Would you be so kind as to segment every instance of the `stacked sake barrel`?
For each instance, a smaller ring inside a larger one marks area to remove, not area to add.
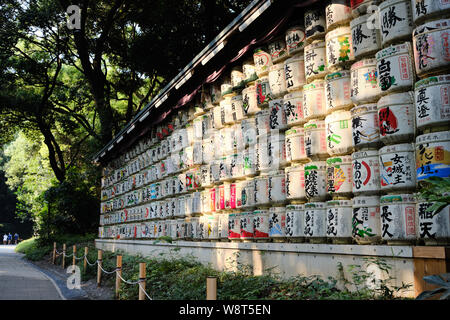
[[[416,131],[415,142],[416,176],[418,188],[426,187],[425,179],[436,176],[449,179],[450,175],[450,107],[449,103],[450,77],[450,55],[448,38],[450,26],[450,3],[441,1],[433,1],[425,0],[416,3],[412,10],[412,18],[414,25],[412,32],[412,44],[414,55],[414,63],[417,77],[414,87],[414,98]],[[417,238],[428,244],[448,244],[450,240],[450,206],[441,206],[437,209],[430,208],[437,203],[427,201],[418,197],[416,209],[416,230]]]

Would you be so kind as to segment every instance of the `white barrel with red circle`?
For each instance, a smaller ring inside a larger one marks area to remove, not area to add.
[[[281,61],[282,61],[288,57],[285,39],[282,36],[278,36],[268,44],[268,50],[271,56],[273,64],[277,63]]]
[[[380,169],[378,156],[378,150],[365,150],[352,153],[352,158],[353,186],[352,190],[354,195],[371,195],[378,194],[380,190]]]
[[[306,38],[305,29],[301,26],[293,26],[289,28],[288,28],[285,34],[285,39],[287,51],[288,56],[291,56],[295,54],[299,53],[303,54],[303,50],[305,45]]]
[[[254,50],[253,57],[257,76],[260,77],[268,74],[270,66],[273,64],[271,55],[268,49],[264,47],[259,47]]]
[[[396,93],[381,97],[377,104],[380,129],[380,140],[386,144],[392,144],[411,141],[414,137],[415,133],[415,123],[414,100],[414,93],[412,91],[408,92]]]

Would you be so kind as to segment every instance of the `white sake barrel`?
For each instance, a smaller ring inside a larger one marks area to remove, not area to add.
[[[393,45],[387,48],[381,50],[376,53],[377,67],[377,82],[381,90],[381,94],[384,95],[396,91],[407,91],[412,89],[414,84],[414,71],[412,49],[410,41],[397,45]]]
[[[284,109],[285,114],[286,118],[287,126],[290,127],[298,125],[302,125],[307,121],[304,117],[303,108],[303,87],[301,90],[295,91],[287,94],[283,97]]]
[[[284,37],[280,36],[275,38],[275,39],[268,43],[268,50],[271,56],[273,64],[280,62],[287,58],[287,52],[286,43]]]
[[[278,171],[270,172],[268,176],[268,189],[269,193],[268,195],[270,203],[282,204],[286,202],[286,191],[285,174],[283,170]]]
[[[242,208],[246,210],[255,207],[256,203],[255,196],[256,198],[256,183],[254,179],[255,178],[248,178],[243,182],[242,193]]]
[[[238,88],[243,86],[244,77],[245,77],[243,72],[241,66],[235,66],[231,71],[230,77],[231,79],[231,84],[233,88]]]
[[[437,132],[425,134],[418,136],[417,135],[415,148],[416,148],[415,156],[416,160],[416,169],[417,181],[420,182],[424,179],[427,179],[434,176],[444,178],[450,177],[450,131],[443,131],[441,132]]]
[[[301,26],[293,26],[289,28],[288,28],[285,34],[285,39],[287,51],[288,56],[291,56],[295,54],[299,53],[303,54],[303,50],[305,45],[306,38],[305,29]]]
[[[242,158],[242,154],[238,153],[237,153],[227,156],[226,163],[227,167],[230,168],[230,173],[231,177],[233,180],[237,179],[241,179],[245,177],[244,168],[244,163]]]
[[[381,236],[383,240],[387,241],[388,245],[397,244],[409,244],[415,241],[417,237],[416,232],[416,201],[414,195],[410,194],[398,194],[394,195],[389,195],[381,196],[380,199]]]
[[[214,128],[216,129],[220,129],[224,127],[225,125],[225,111],[224,104],[221,103],[221,105],[215,106],[213,109]]]
[[[304,126],[304,130],[305,134],[304,138],[305,142],[305,153],[309,159],[324,159],[328,157],[327,146],[327,134],[325,125],[325,121],[321,120],[309,120]]]
[[[352,152],[353,148],[352,140],[351,117],[351,111],[338,110],[333,112],[325,117],[325,123],[327,130],[327,153],[330,155],[342,155],[347,154]]]
[[[382,45],[385,46],[389,44],[404,40],[409,40],[413,31],[413,26],[411,2],[410,0],[387,0],[379,4],[379,21],[381,29],[381,35]]]
[[[351,197],[352,193],[352,160],[351,156],[338,156],[336,157],[328,158],[326,162],[327,164],[327,184],[326,191],[334,197]]]
[[[261,76],[256,82],[256,94],[257,108],[261,109],[262,108],[266,108],[271,100],[275,98],[271,90],[270,84],[268,76]]]
[[[304,241],[304,204],[299,204],[295,205],[286,205],[286,227],[285,231],[286,237],[289,241],[294,242],[300,242]]]
[[[270,169],[271,162],[270,155],[270,148],[269,135],[263,134],[264,135],[259,135],[257,138],[257,142],[255,150],[256,154],[257,168],[258,171],[263,172],[268,172]]]
[[[254,213],[252,212],[242,212],[240,215],[240,239],[244,241],[246,241],[253,240],[254,236]]]
[[[255,146],[251,147],[248,147],[250,148],[244,150],[242,154],[243,160],[242,158],[244,175],[246,177],[250,177],[256,175],[257,171],[257,164],[258,166],[257,159],[257,154]]]
[[[291,92],[302,89],[306,83],[304,58],[303,54],[298,54],[284,61],[284,68],[285,76],[284,75],[286,91]]]
[[[206,190],[201,191],[201,212],[204,214],[211,214],[211,202],[210,193],[208,189],[204,189]]]
[[[260,110],[260,109],[257,104],[257,89],[256,84],[252,85],[251,85],[246,88],[242,90],[243,102],[243,110],[245,115],[248,116],[255,114],[256,112]]]
[[[326,203],[322,202],[310,202],[305,204],[304,219],[303,223],[304,229],[304,235],[306,240],[309,240],[310,243],[324,243],[326,240]]]
[[[269,210],[269,237],[275,241],[279,242],[280,240],[285,239],[286,235],[286,210],[284,206],[279,207],[271,207]]]
[[[361,104],[375,102],[379,99],[381,94],[381,90],[378,84],[377,79],[377,60],[369,58],[358,61],[351,66],[351,99],[353,103],[358,105]]]
[[[277,63],[270,67],[269,72],[268,78],[269,82],[270,90],[272,94],[273,98],[277,98],[287,93],[286,84],[284,64],[282,63]]]
[[[216,187],[215,187],[207,189],[208,193],[209,191],[210,201],[209,200],[210,207],[209,212],[214,213],[216,212]]]
[[[242,66],[242,70],[244,74],[244,82],[247,86],[248,85],[254,82],[257,78],[256,69],[253,58],[245,60]]]
[[[330,0],[327,5],[325,9],[326,15],[326,19],[327,33],[339,26],[348,25],[352,17],[351,12],[350,1],[346,0]]]
[[[344,109],[348,109],[352,107],[350,79],[350,72],[344,70],[328,74],[325,78],[325,92],[326,112],[330,113],[337,110]]]
[[[380,190],[380,169],[378,155],[378,150],[369,150],[365,151],[360,151],[352,153],[353,191],[352,189],[354,195],[371,195],[378,194]]]
[[[207,138],[209,139],[204,139],[202,142],[202,156],[203,164],[210,164],[215,158],[215,146],[214,139],[212,138]]]
[[[434,20],[438,18],[447,17],[450,15],[450,3],[447,1],[423,0],[417,0],[412,2],[413,6],[412,10],[414,23],[417,25],[426,21]]]
[[[290,162],[307,161],[308,157],[306,155],[304,143],[304,127],[293,127],[288,130],[286,130],[285,134],[286,162]]]
[[[218,228],[218,219],[217,215],[208,215],[207,218],[207,225],[208,239],[217,241],[219,239]]]
[[[269,168],[272,170],[277,170],[284,167],[288,165],[286,157],[285,134],[282,132],[273,132],[269,137]]]
[[[325,86],[325,80],[316,80],[311,83],[304,86],[303,89],[303,96],[304,94],[303,104],[304,116],[306,120],[317,118],[322,118],[326,116]]]
[[[231,114],[232,122],[234,123],[239,122],[245,117],[243,105],[243,99],[242,95],[237,95],[231,98]]]
[[[257,132],[256,121],[255,117],[250,117],[252,118],[247,118],[242,120],[241,123],[241,127],[244,141],[244,146],[247,147],[253,146],[256,144],[257,140]]]
[[[450,69],[450,56],[449,39],[450,19],[443,19],[441,20],[431,21],[417,27],[413,33],[413,48],[414,52],[415,68],[417,75],[421,77],[439,74],[441,74]]]
[[[380,198],[377,196],[359,196],[353,198],[353,207],[352,230],[352,238],[359,244],[375,244],[381,240],[381,231],[380,208]]]
[[[287,200],[306,200],[305,185],[305,172],[303,164],[296,164],[285,168],[285,182],[286,196]]]
[[[402,144],[391,145],[383,147],[379,150],[380,168],[380,177],[381,191],[393,192],[394,191],[414,191],[416,186],[416,174],[414,169],[415,161],[415,151],[413,143],[406,143]]]
[[[349,26],[344,26],[334,29],[333,31],[327,32],[325,39],[326,47],[326,66],[329,71],[336,71],[341,69],[348,65],[355,59],[354,56],[353,49],[351,41],[351,30]]]
[[[415,96],[416,122],[417,128],[423,130],[429,128],[445,127],[449,128],[450,118],[450,74],[434,76],[416,82],[415,87]]]
[[[228,236],[229,232],[228,228],[229,224],[229,214],[219,214],[215,215],[218,217],[218,237],[220,241],[228,241]]]
[[[326,223],[326,234],[328,239],[331,239],[332,243],[341,244],[347,243],[351,243],[352,237],[352,200],[332,200],[327,202]]]
[[[265,240],[269,239],[269,210],[255,210],[254,213],[254,240],[257,241]]]
[[[232,104],[231,97],[230,97],[223,99],[220,103],[221,112],[223,112],[223,115],[220,115],[224,117],[223,121],[224,125],[228,125],[233,123],[234,122],[232,112]]]
[[[353,147],[357,150],[364,148],[377,148],[380,143],[380,134],[379,136],[380,127],[379,126],[377,104],[363,104],[355,107],[351,109],[352,121],[352,127]]]
[[[308,163],[304,165],[305,179],[305,190],[306,198],[310,201],[320,201],[325,200],[327,195],[326,190],[326,161],[314,161]]]
[[[203,189],[204,188],[210,187],[213,185],[213,181],[211,172],[211,168],[210,165],[202,165],[200,168],[200,183]]]
[[[307,43],[315,39],[325,37],[326,23],[324,14],[324,10],[319,8],[315,9],[311,8],[306,10],[304,16],[304,21],[306,37]]]
[[[222,99],[228,98],[234,95],[233,91],[232,90],[232,85],[231,80],[229,76],[225,76],[227,77],[224,77],[222,83],[220,87],[220,91],[221,93]]]
[[[220,102],[221,98],[220,90],[220,86],[218,82],[215,82],[210,85],[210,90],[211,101],[212,105],[216,105]]]
[[[236,190],[236,209],[242,209],[243,207],[243,195],[246,196],[244,192],[243,192],[245,188],[246,182],[246,180],[237,180],[236,182],[235,180]]]
[[[254,50],[253,56],[256,73],[258,77],[264,76],[268,74],[270,66],[273,64],[271,55],[268,49],[264,47],[259,47]]]
[[[266,175],[262,176],[259,176],[254,178],[255,184],[255,190],[256,194],[255,198],[256,202],[255,205],[258,207],[263,207],[268,206],[272,203],[270,203],[269,194],[269,177]]]
[[[415,132],[414,92],[409,92],[395,93],[390,95],[384,96],[378,101],[377,105],[380,129],[380,140],[386,144],[391,144],[411,141],[413,139]]]
[[[417,204],[416,213],[417,211],[417,224],[416,229],[418,238],[424,240],[426,245],[445,245],[449,243],[450,239],[450,205],[447,205],[442,208],[428,212],[427,210],[436,203],[434,202],[427,202],[419,200]]]
[[[260,111],[259,111],[255,114],[255,118],[256,132],[258,136],[265,135],[269,134],[271,129],[270,126],[270,116],[271,114],[269,109],[264,109]]]
[[[269,102],[269,109],[270,113],[269,120],[269,126],[271,131],[276,130],[285,130],[287,127],[286,117],[286,113],[284,111],[284,106],[283,99],[275,99]]]
[[[304,54],[305,74],[306,82],[309,83],[314,80],[323,78],[328,72],[326,65],[326,50],[324,41],[317,41],[305,47]]]
[[[224,184],[220,184],[219,186],[215,188],[216,194],[216,211],[225,211],[226,207],[225,206],[225,189]]]
[[[352,34],[352,44],[355,57],[357,59],[364,57],[373,56],[381,47],[381,37],[379,29],[375,27],[375,24],[373,18],[374,14],[368,13],[350,21],[350,26]]]

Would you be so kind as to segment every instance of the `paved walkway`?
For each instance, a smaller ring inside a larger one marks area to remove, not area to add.
[[[22,259],[22,254],[14,252],[15,245],[0,245],[0,300],[63,300],[54,283],[43,273]]]

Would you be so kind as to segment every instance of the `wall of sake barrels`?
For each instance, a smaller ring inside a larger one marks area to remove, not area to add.
[[[214,83],[202,89],[193,102],[156,127],[128,151],[109,163],[103,170],[99,238],[130,239],[155,239],[165,236],[181,241],[306,243],[406,245],[448,245],[450,241],[450,205],[435,213],[426,211],[432,204],[417,197],[423,180],[433,176],[450,177],[450,52],[448,40],[450,3],[424,0],[413,6],[411,0],[358,1],[331,0],[321,9],[306,9],[303,19],[291,23],[276,37],[256,48]]]

